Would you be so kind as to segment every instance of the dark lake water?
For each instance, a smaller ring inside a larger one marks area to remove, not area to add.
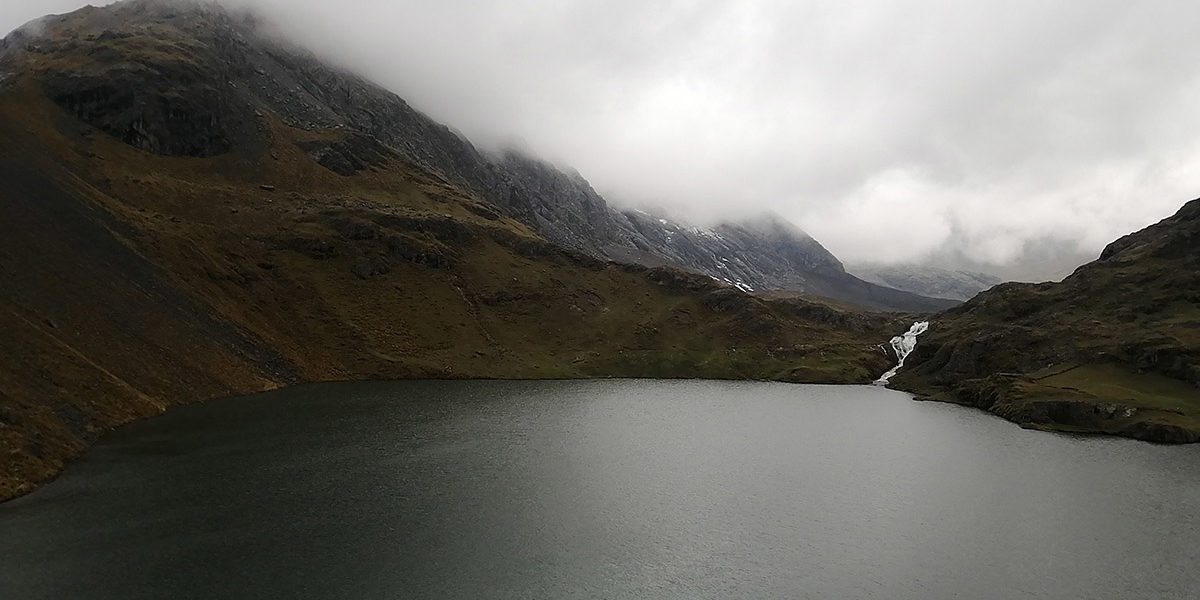
[[[182,408],[111,435],[57,481],[32,495],[0,506],[0,598],[320,598],[666,598],[1061,599],[1200,598],[1200,446],[1168,447],[1118,439],[1074,437],[1026,431],[1000,419],[959,407],[910,401],[906,395],[879,388],[718,382],[609,380],[576,382],[417,382],[323,384]]]

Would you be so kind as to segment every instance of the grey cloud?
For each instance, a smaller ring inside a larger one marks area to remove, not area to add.
[[[298,41],[372,77],[485,147],[520,138],[534,152],[577,169],[615,203],[662,206],[694,219],[712,220],[766,210],[784,214],[849,262],[944,261],[946,257],[1030,277],[1048,246],[1093,256],[1105,242],[1168,215],[1195,194],[1200,175],[1200,39],[1188,29],[1200,19],[1200,3],[1166,1],[1042,0],[803,2],[460,0],[429,2],[370,0],[227,0],[260,10]],[[0,10],[0,26],[15,27],[14,18],[70,8],[73,2],[9,1]]]
[[[60,14],[80,8],[86,4],[77,0],[6,0],[0,4],[0,33],[6,33],[18,27],[48,14]],[[105,5],[111,2],[96,2],[95,5]]]

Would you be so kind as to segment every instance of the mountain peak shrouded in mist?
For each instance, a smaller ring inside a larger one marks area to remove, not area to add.
[[[50,98],[82,120],[137,148],[168,156],[211,157],[263,145],[264,110],[311,137],[296,143],[313,161],[342,176],[384,168],[393,154],[441,174],[448,183],[469,191],[531,227],[552,242],[603,259],[682,267],[747,291],[782,290],[818,294],[878,309],[926,310],[946,307],[947,303],[870,284],[847,274],[837,259],[811,237],[777,217],[731,222],[708,229],[661,219],[646,219],[616,210],[579,173],[517,151],[483,152],[460,134],[417,111],[397,95],[345,69],[335,67],[279,39],[256,20],[209,2],[166,3],[141,0],[59,16],[47,23],[45,37],[23,43],[27,61],[38,73]]]
[[[517,136],[527,140],[530,153],[578,168],[604,196],[635,208],[651,200],[697,222],[713,223],[771,210],[804,228],[847,263],[925,263],[951,269],[983,270],[1018,279],[1043,279],[1039,246],[1056,246],[1078,258],[1096,255],[1108,240],[1168,215],[1193,194],[1200,154],[1195,138],[1200,68],[1186,59],[1200,44],[1187,25],[1200,17],[1200,6],[1168,2],[974,2],[969,5],[875,0],[853,6],[799,2],[737,4],[586,1],[550,6],[543,3],[452,0],[435,4],[376,0],[225,0],[229,7],[252,8],[282,33],[393,90],[434,119],[451,124],[484,149],[496,147]],[[79,1],[13,0],[0,7],[0,30],[48,12],[78,8]],[[886,242],[898,222],[906,224],[911,240],[901,248]]]

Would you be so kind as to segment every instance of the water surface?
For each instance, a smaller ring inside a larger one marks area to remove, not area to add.
[[[916,402],[884,388],[723,382],[610,380],[575,382],[415,382],[322,384],[192,406],[125,428],[105,440],[56,482],[24,498],[0,506],[0,598],[788,598],[940,599],[1200,598],[1200,446],[1168,447],[1121,439],[1075,437],[1027,431],[988,415],[960,407]]]

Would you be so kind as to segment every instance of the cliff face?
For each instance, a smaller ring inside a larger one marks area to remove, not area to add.
[[[1059,284],[1002,284],[938,316],[895,382],[900,387],[983,408],[1030,426],[1056,429],[1102,431],[1159,441],[1200,441],[1200,200],[1192,200],[1170,218],[1111,243],[1097,260],[1081,267]]]
[[[752,224],[733,224],[707,230],[622,213],[609,206],[579,174],[568,174],[542,161],[510,152],[496,158],[483,154],[458,134],[414,110],[399,97],[358,76],[331,67],[303,51],[265,35],[252,17],[236,15],[206,3],[133,0],[102,9],[87,9],[40,23],[51,35],[17,32],[5,45],[45,57],[43,79],[49,97],[80,119],[134,146],[162,155],[204,157],[227,153],[235,147],[256,142],[264,109],[290,127],[323,134],[300,145],[318,163],[343,176],[375,166],[391,151],[496,206],[555,243],[602,259],[630,260],[647,265],[669,264],[758,290],[786,290],[819,294],[877,309],[925,311],[949,307],[954,303],[900,292],[852,277],[813,239],[789,226],[788,235],[757,239]],[[733,279],[721,259],[743,263]]]
[[[678,268],[616,264],[552,242],[514,214],[539,215],[565,235],[613,212],[587,194],[567,203],[579,220],[555,217],[553,200],[587,184],[556,171],[521,180],[514,174],[534,167],[487,162],[460,138],[357,79],[249,36],[254,24],[204,6],[132,2],[47,19],[35,32],[17,32],[0,50],[0,304],[0,499],[28,491],[111,426],[160,412],[173,404],[262,390],[297,381],[457,377],[532,378],[611,376],[746,378],[818,382],[866,382],[889,365],[875,344],[900,323],[892,316],[842,311],[804,300],[766,301]],[[512,194],[509,202],[494,201],[477,190],[486,185]],[[432,167],[456,163],[455,179]],[[622,219],[614,217],[612,235],[620,236]]]

